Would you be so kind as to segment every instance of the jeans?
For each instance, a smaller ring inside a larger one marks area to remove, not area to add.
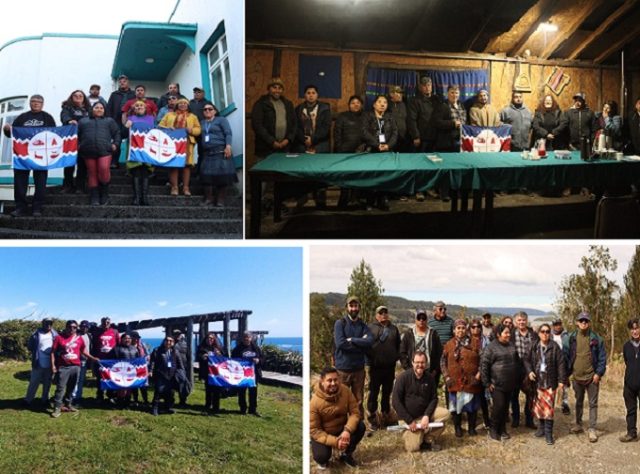
[[[511,398],[512,422],[515,425],[519,424],[520,420],[520,404],[519,397],[521,389],[517,387],[513,392]],[[533,401],[533,394],[530,394],[522,390],[523,393],[525,393],[525,404],[524,409],[525,419],[527,424],[533,424],[533,415],[531,410]]]
[[[73,392],[72,397],[73,403],[76,404],[81,402],[83,393],[83,386],[85,381],[87,369],[87,361],[82,361],[79,374],[78,380]]]
[[[27,210],[27,202],[26,197],[27,195],[30,170],[24,170],[14,169],[14,198],[16,205],[16,210],[25,211]],[[48,170],[33,170],[33,179],[35,187],[35,191],[33,199],[33,211],[41,211],[44,204],[46,191],[46,186],[48,174]]]
[[[317,442],[312,439],[311,444],[312,454],[315,461],[319,464],[327,464],[331,458],[332,452],[332,446],[325,445]],[[359,420],[356,432],[351,434],[350,443],[344,453],[351,455],[355,450],[357,446],[363,437],[366,429],[363,422]],[[337,433],[336,436],[341,433]]]
[[[238,392],[238,399],[240,410],[243,414],[247,412],[247,403],[246,396],[247,390],[249,395],[249,400],[248,413],[256,413],[257,409],[257,384],[256,387],[248,387],[240,388]]]
[[[47,402],[49,398],[49,394],[52,377],[52,368],[46,368],[38,367],[32,369],[28,388],[25,396],[25,400],[27,403],[31,403],[35,397],[38,388],[41,382],[43,386],[42,393],[42,401]]]
[[[372,417],[375,421],[375,415],[377,411],[378,403],[378,398],[381,388],[382,390],[382,396],[380,402],[380,406],[382,413],[390,413],[390,401],[395,375],[395,368],[394,366],[386,368],[369,368],[369,394],[367,402],[367,408],[370,418]]]
[[[583,408],[585,393],[587,393],[589,402],[589,429],[595,429],[597,421],[597,410],[599,390],[599,385],[592,382],[585,384],[581,384],[574,381],[573,384],[576,400],[576,422],[578,425],[582,425]]]
[[[361,419],[365,418],[364,417],[363,400],[364,396],[365,374],[364,367],[363,369],[352,371],[342,371],[338,369],[338,375],[342,384],[348,387],[352,392],[357,400]]]
[[[55,396],[55,408],[58,409],[63,405],[61,404],[70,405],[71,403],[71,396],[77,382],[80,370],[80,366],[74,366],[60,366],[55,376],[56,389]]]

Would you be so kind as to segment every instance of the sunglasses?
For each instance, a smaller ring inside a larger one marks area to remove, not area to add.
[[[416,316],[416,320],[426,321],[427,320],[427,316],[425,315],[418,315],[420,316]]]
[[[590,321],[585,319],[582,319],[578,320],[578,323],[582,323],[585,324],[590,322]]]
[[[540,330],[539,332],[542,334],[550,334],[550,331],[548,330]]]
[[[212,111],[215,109],[208,107],[203,108],[204,111]]]

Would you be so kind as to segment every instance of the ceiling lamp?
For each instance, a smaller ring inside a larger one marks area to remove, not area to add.
[[[558,31],[558,26],[548,21],[549,22],[544,22],[540,24],[540,30],[546,33],[547,32],[554,32]]]

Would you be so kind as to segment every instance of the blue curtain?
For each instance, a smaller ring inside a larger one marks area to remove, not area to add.
[[[404,93],[404,97],[408,98],[414,96],[415,94],[418,77],[416,71],[375,68],[369,68],[367,72],[366,94],[365,101],[365,110],[370,110],[377,95],[387,95],[388,91],[391,86],[402,86]]]
[[[471,101],[472,103],[479,89],[485,89],[490,92],[488,74],[487,70],[481,69],[470,69],[468,70],[431,70],[421,71],[420,74],[431,77],[433,82],[433,90],[435,94],[443,98],[447,98],[447,89],[449,85],[457,85],[460,89],[460,101],[469,107]]]

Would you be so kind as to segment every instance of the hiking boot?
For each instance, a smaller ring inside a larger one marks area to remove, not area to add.
[[[462,415],[454,413],[452,417],[453,417],[455,435],[458,439],[459,438],[463,437],[463,433],[462,429],[461,424]]]
[[[619,438],[620,442],[626,442],[637,441],[637,435],[635,434],[626,433],[624,436],[622,436]]]
[[[584,431],[584,430],[581,424],[575,424],[570,428],[571,433],[576,434],[583,433]]]
[[[500,437],[496,431],[491,429],[490,429],[488,433],[488,436],[489,440],[500,442],[501,441]]]
[[[69,405],[67,408],[69,412],[77,412],[79,411],[77,407],[73,405]]]
[[[501,434],[501,440],[506,441],[504,440],[509,440],[511,437],[508,432],[507,433],[506,431]]]
[[[152,409],[152,414],[153,416],[157,416],[159,415],[159,411],[158,406],[156,406],[154,405]]]
[[[57,418],[61,416],[61,409],[58,407],[59,408],[55,408],[53,412],[51,413],[51,417],[56,418]]]
[[[555,444],[555,440],[553,436],[553,430],[554,420],[541,420],[540,419],[539,424],[543,426],[546,443],[548,445],[553,445]]]
[[[318,470],[327,470],[328,468],[328,464],[325,464],[317,463],[316,468]]]
[[[588,432],[588,436],[589,442],[594,443],[598,441],[598,436],[595,429],[589,429]]]
[[[352,456],[352,455],[347,453],[343,453],[340,457],[340,461],[347,465],[347,466],[355,468],[358,464]]]
[[[570,412],[570,408],[568,404],[562,404],[562,413],[565,415],[570,415],[571,411]]]
[[[20,209],[16,209],[10,213],[11,216],[16,218],[28,216],[28,212],[26,210]]]

